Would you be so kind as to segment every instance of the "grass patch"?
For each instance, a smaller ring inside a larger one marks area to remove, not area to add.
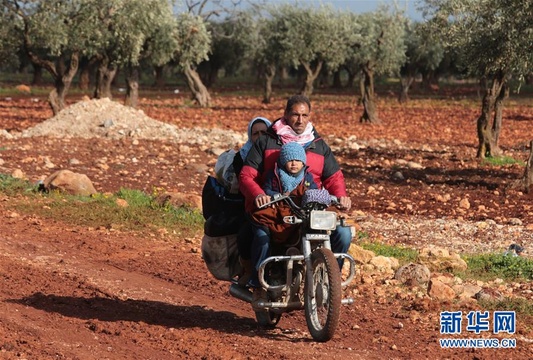
[[[364,249],[372,251],[377,255],[380,255],[388,257],[392,257],[397,258],[400,264],[404,264],[412,262],[416,262],[418,258],[418,252],[417,250],[405,247],[388,245],[376,242],[364,242],[360,244]]]
[[[521,166],[525,166],[525,163],[521,160],[517,160],[511,157],[507,156],[504,156],[500,157],[488,157],[482,160],[481,164],[484,165],[500,167],[498,166],[504,166],[513,165],[517,164]]]
[[[28,181],[12,177],[11,175],[0,174],[0,192],[8,196],[14,196],[22,194],[30,194],[34,193],[37,189],[37,185],[31,185]]]
[[[480,304],[484,309],[494,311],[514,311],[521,314],[526,314],[533,317],[533,302],[527,299],[518,297],[516,298],[505,298],[501,300],[485,301],[480,301]]]
[[[164,228],[166,233],[184,236],[191,236],[202,230],[204,221],[202,214],[198,210],[185,207],[176,207],[169,204],[161,204],[156,201],[155,197],[136,190],[122,189],[115,194],[107,195],[99,194],[89,197],[67,195],[56,192],[44,193],[37,191],[37,187],[25,181],[8,176],[0,174],[0,192],[12,198],[8,205],[19,213],[31,214],[46,218],[57,220],[67,224],[97,228],[105,228],[126,231],[134,231],[142,233],[160,232]]]
[[[525,257],[500,254],[480,254],[478,255],[470,255],[464,256],[464,259],[467,263],[468,267],[466,271],[456,274],[461,277],[468,278],[472,278],[484,280],[492,280],[498,278],[506,280],[514,280],[518,279],[533,280],[533,260]]]
[[[356,231],[355,238],[356,236],[357,242],[361,242],[366,243],[370,242],[370,234],[364,231]]]

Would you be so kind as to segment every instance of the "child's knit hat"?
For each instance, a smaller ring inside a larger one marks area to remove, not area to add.
[[[288,161],[295,160],[301,161],[305,166],[306,162],[306,153],[304,147],[299,144],[295,142],[290,142],[283,145],[280,152],[279,161],[282,166],[285,166]]]

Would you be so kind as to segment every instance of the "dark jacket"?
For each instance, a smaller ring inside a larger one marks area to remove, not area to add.
[[[235,173],[237,177],[238,178],[242,169],[244,161],[241,156],[240,152],[237,151],[234,157],[233,162],[233,166]]]
[[[269,171],[274,169],[279,156],[280,149],[283,144],[271,126],[269,127],[266,134],[258,139],[248,154],[239,177],[239,187],[241,192],[245,197],[245,207],[248,212],[254,211],[255,207],[254,201],[257,196],[265,193],[262,187]],[[306,154],[308,170],[312,175],[318,189],[323,187],[329,191],[329,193],[338,197],[347,196],[345,183],[343,174],[330,148],[313,127],[314,140],[306,147]]]

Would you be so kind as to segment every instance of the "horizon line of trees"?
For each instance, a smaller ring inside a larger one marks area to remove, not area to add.
[[[533,2],[486,0],[427,0],[419,2],[424,10],[425,22],[412,22],[397,8],[382,6],[373,12],[359,14],[338,11],[329,6],[319,7],[283,4],[269,5],[264,1],[258,0],[245,10],[239,8],[239,1],[230,1],[227,8],[224,0],[183,0],[184,10],[178,13],[173,0],[2,0],[2,14],[0,18],[0,66],[12,68],[31,62],[36,79],[43,70],[51,74],[55,88],[49,93],[49,102],[55,114],[65,107],[64,99],[76,74],[81,87],[89,88],[93,78],[94,98],[111,97],[111,86],[119,68],[126,82],[125,105],[137,106],[140,72],[153,69],[156,83],[162,85],[165,71],[182,75],[198,106],[209,107],[213,104],[209,90],[223,70],[226,76],[236,75],[249,68],[263,83],[263,103],[271,100],[274,79],[296,71],[300,80],[300,93],[310,96],[318,82],[330,78],[335,87],[341,86],[341,73],[346,75],[346,86],[351,87],[358,81],[359,92],[353,95],[364,105],[360,122],[380,123],[376,102],[375,77],[390,76],[400,78],[399,102],[408,101],[410,88],[417,77],[428,87],[437,86],[440,77],[454,75],[467,76],[478,80],[483,88],[480,116],[477,123],[479,144],[477,154],[480,158],[499,155],[498,139],[502,124],[502,114],[505,101],[509,96],[511,80],[520,82],[530,74],[533,57]],[[211,20],[222,14],[227,16],[221,20]]]

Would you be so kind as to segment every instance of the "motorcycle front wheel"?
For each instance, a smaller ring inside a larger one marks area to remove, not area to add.
[[[321,248],[314,251],[311,256],[313,279],[312,284],[305,280],[305,314],[307,325],[312,337],[315,341],[324,342],[330,340],[333,336],[336,330],[339,321],[342,298],[342,283],[340,271],[338,263],[332,251],[325,248]]]

